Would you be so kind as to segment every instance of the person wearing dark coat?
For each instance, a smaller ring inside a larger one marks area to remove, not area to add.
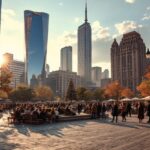
[[[128,103],[127,106],[127,116],[128,114],[131,118],[131,112],[132,110],[131,103]]]
[[[147,109],[147,114],[149,118],[149,119],[147,123],[150,123],[150,101],[149,101]]]
[[[106,120],[106,113],[105,115],[106,111],[106,107],[105,103],[103,103],[102,108],[102,118],[105,118]]]
[[[99,119],[101,114],[102,108],[102,107],[101,103],[98,103],[97,108],[97,116]]]
[[[113,117],[112,122],[114,122],[116,116],[116,124],[118,122],[118,118],[119,112],[118,103],[116,101],[112,109],[112,115]]]
[[[142,123],[142,121],[144,118],[144,105],[141,101],[140,103],[140,107],[139,105],[138,113],[139,123]]]

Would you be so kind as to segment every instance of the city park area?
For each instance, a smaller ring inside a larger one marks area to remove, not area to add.
[[[138,87],[137,85],[138,95],[137,97],[131,89],[121,87],[118,81],[113,82],[104,89],[98,88],[94,90],[90,90],[83,87],[76,89],[75,88],[72,80],[70,80],[66,94],[65,101],[53,96],[52,90],[46,86],[39,86],[35,88],[32,88],[25,85],[20,85],[13,89],[9,86],[11,81],[12,75],[7,68],[1,68],[0,83],[1,81],[0,94],[1,99],[0,102],[0,150],[11,150],[15,149],[21,150],[25,149],[38,150],[42,149],[47,150],[55,149],[74,150],[84,149],[89,150],[98,150],[102,149],[107,150],[124,150],[128,149],[133,150],[149,150],[150,144],[149,140],[150,136],[150,92],[150,70],[149,68],[145,74],[144,79]]]

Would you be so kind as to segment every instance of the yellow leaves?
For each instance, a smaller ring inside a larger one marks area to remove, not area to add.
[[[36,97],[42,100],[51,100],[52,96],[52,91],[50,87],[46,86],[39,86],[35,88]]]

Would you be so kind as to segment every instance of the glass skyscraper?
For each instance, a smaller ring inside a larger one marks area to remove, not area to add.
[[[49,16],[47,13],[39,12],[35,12],[27,10],[25,12],[24,10],[25,28],[25,36],[26,54],[26,81],[29,85],[30,82],[32,77],[39,79],[44,79],[46,75],[45,67],[46,65],[47,44],[48,38],[48,28]]]
[[[87,13],[87,5],[86,3],[85,14],[85,23],[80,26],[79,25],[78,32],[78,74],[82,77],[85,82],[85,84],[87,84],[91,82],[91,61],[92,55],[91,50],[92,52],[91,34],[91,27],[89,23],[88,24]]]

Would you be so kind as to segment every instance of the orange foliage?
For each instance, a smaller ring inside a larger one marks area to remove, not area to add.
[[[106,87],[105,92],[105,94],[111,98],[116,98],[118,101],[120,99],[122,90],[123,89],[118,81],[115,81],[111,83]]]
[[[127,97],[130,98],[134,96],[134,95],[133,91],[129,88],[124,88],[121,93],[122,98],[123,97]]]
[[[149,65],[146,71],[146,73],[144,77],[148,79],[150,79],[150,67]]]
[[[143,97],[148,96],[150,96],[150,80],[144,80],[137,88],[138,92],[139,90],[140,92]]]

